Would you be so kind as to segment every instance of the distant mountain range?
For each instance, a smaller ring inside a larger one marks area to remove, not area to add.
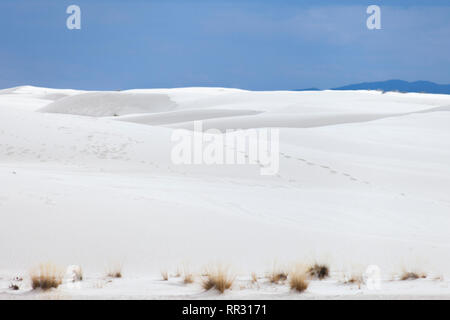
[[[445,85],[441,84],[437,84],[432,82],[426,81],[419,81],[411,82],[400,80],[387,80],[389,81],[373,82],[367,82],[355,84],[352,84],[340,87],[332,88],[332,90],[375,90],[388,91],[411,92],[445,94],[450,94],[450,84]],[[321,89],[313,88],[307,89],[300,89],[294,91],[316,91]]]
[[[304,89],[296,89],[292,91],[319,91],[322,89],[314,88],[306,88]]]

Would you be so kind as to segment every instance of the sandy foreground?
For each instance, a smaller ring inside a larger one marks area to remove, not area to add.
[[[374,91],[258,92],[220,88],[191,88],[132,90],[117,92],[89,92],[24,86],[0,91],[0,299],[352,299],[449,299],[450,251],[450,95],[383,93]],[[171,157],[173,132],[193,129],[195,120],[202,120],[203,129],[254,129],[277,128],[279,132],[279,172],[273,175],[261,175],[261,164],[222,165],[174,164]],[[272,284],[264,276],[275,269],[289,269],[293,264],[317,262],[329,264],[332,276],[322,281],[312,280],[306,292],[300,294],[290,291],[288,283]],[[79,283],[65,283],[51,292],[31,291],[29,271],[42,262],[60,266],[81,265],[85,279]],[[200,284],[205,267],[221,263],[237,277],[231,290],[222,295],[213,291],[205,292]],[[363,275],[368,265],[377,265],[381,271],[380,290],[370,290],[366,284],[343,284],[351,274]],[[121,265],[123,278],[112,279],[105,276],[105,269]],[[423,279],[400,281],[399,277],[406,271],[427,274]],[[177,274],[180,270],[194,274],[196,282],[186,285]],[[160,272],[169,272],[169,281],[162,281]],[[20,290],[9,289],[10,283],[17,283]],[[259,278],[256,283],[251,281],[251,272]]]

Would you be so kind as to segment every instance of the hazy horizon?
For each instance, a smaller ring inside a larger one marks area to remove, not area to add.
[[[7,88],[22,85],[93,90],[111,90],[137,88],[165,88],[195,86],[226,87],[256,90],[289,90],[315,87],[325,89],[357,83],[400,79],[408,81],[426,80],[441,84],[450,84],[450,21],[450,3],[442,1],[378,1],[381,11],[381,30],[369,30],[366,25],[368,3],[363,1],[295,1],[207,1],[197,0],[164,2],[150,1],[71,1],[37,0],[32,2],[20,0],[0,2],[0,24],[2,36],[0,55],[0,88]],[[70,30],[66,28],[67,6],[75,4],[81,8],[81,30]]]

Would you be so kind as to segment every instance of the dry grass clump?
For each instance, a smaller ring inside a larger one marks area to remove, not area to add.
[[[315,263],[315,264],[309,267],[308,269],[308,273],[311,278],[314,278],[322,280],[323,279],[329,276],[329,267],[327,266],[328,265]]]
[[[344,284],[356,284],[358,287],[358,289],[361,289],[362,284],[364,283],[364,279],[362,273],[353,273],[349,276],[344,278]]]
[[[272,271],[267,275],[267,279],[268,279],[270,283],[277,284],[281,282],[287,281],[289,273],[284,270],[284,269],[277,267],[274,264]]]
[[[170,278],[169,277],[167,270],[162,270],[161,272],[161,276],[164,281],[166,281]]]
[[[109,267],[106,272],[106,276],[112,278],[122,278],[122,265],[115,265],[110,267]]]
[[[172,275],[176,278],[180,278],[182,275],[182,268],[179,266],[177,266],[176,272]],[[183,269],[184,271],[184,268]]]
[[[194,273],[191,272],[189,267],[187,264],[183,264],[181,268],[179,267],[178,266],[177,272],[182,279],[185,284],[189,284],[193,283],[195,278]]]
[[[30,273],[32,288],[33,290],[37,289],[48,290],[52,288],[56,288],[62,283],[63,277],[63,273],[60,268],[59,268],[49,263],[47,264],[42,264],[36,269],[31,271]]]
[[[183,281],[185,284],[189,284],[194,282],[194,275],[191,273],[185,273],[183,276]]]
[[[254,273],[251,273],[251,281],[252,283],[256,283],[258,282],[258,278],[256,274],[257,273],[252,272]]]
[[[401,275],[400,280],[415,280],[421,278],[426,278],[426,274],[422,272],[416,272],[404,271]]]
[[[9,289],[12,290],[14,290],[15,291],[20,289],[20,287],[16,284],[12,283],[9,285]]]
[[[291,289],[296,291],[299,292],[304,292],[308,287],[309,283],[307,279],[307,272],[303,269],[305,268],[297,267],[289,274],[289,285]]]
[[[206,271],[205,276],[202,282],[202,287],[207,290],[215,289],[221,293],[223,293],[227,290],[231,288],[233,284],[235,279],[235,275],[230,272],[229,269],[221,266],[216,266],[218,267]]]
[[[273,272],[268,275],[268,278],[271,283],[278,284],[279,282],[283,282],[287,280],[288,276],[288,273],[284,272]]]

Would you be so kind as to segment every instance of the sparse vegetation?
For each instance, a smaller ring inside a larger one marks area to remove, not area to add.
[[[34,290],[37,289],[48,290],[52,288],[57,288],[62,282],[63,277],[63,273],[61,269],[51,264],[41,264],[39,267],[32,271],[30,273],[32,287]]]
[[[303,292],[308,288],[309,284],[308,280],[307,279],[307,272],[303,269],[305,268],[297,267],[289,274],[289,285],[291,289],[296,291],[299,292]]]
[[[215,289],[221,293],[223,293],[227,290],[231,288],[234,282],[235,277],[229,270],[229,269],[221,266],[217,266],[216,268],[207,271],[205,276],[202,282],[202,287],[207,290]]]
[[[82,281],[83,279],[83,272],[81,268],[80,268],[79,272],[74,273],[76,274],[76,280],[78,281]]]
[[[188,266],[187,264],[183,264],[181,268],[179,267],[178,266],[177,271],[178,277],[182,277],[183,282],[186,284],[190,284],[194,282],[194,274],[190,271]]]
[[[116,265],[109,268],[106,273],[107,277],[114,278],[122,278],[122,265]]]
[[[358,289],[361,289],[361,287],[364,282],[363,275],[360,273],[352,273],[349,277],[346,276],[344,280],[344,284],[356,284],[358,287]]]
[[[185,284],[189,284],[194,282],[194,275],[191,273],[185,273],[183,277],[183,281]]]
[[[288,276],[288,273],[283,271],[273,271],[268,275],[268,279],[271,283],[278,284],[279,282],[283,282],[287,280]]]
[[[251,273],[251,281],[252,283],[256,283],[258,282],[258,278],[256,274],[257,273]]]
[[[322,280],[323,279],[329,276],[329,267],[327,266],[328,265],[315,263],[315,264],[309,267],[308,269],[308,273],[311,278],[314,278]]]
[[[122,273],[119,271],[116,272],[108,273],[108,276],[114,278],[120,278],[122,277]]]
[[[18,285],[13,283],[12,282],[9,286],[10,291],[11,290],[14,290],[15,291],[20,289]]]
[[[170,278],[169,277],[167,270],[162,270],[161,272],[161,276],[164,281],[166,281]]]
[[[421,272],[416,272],[404,271],[401,276],[400,279],[404,281],[405,280],[415,280],[421,278],[426,278],[426,274]]]
[[[272,271],[267,275],[267,279],[268,279],[270,283],[277,284],[280,282],[283,282],[287,280],[288,276],[288,272],[286,272],[284,268],[281,268],[275,265],[277,264],[275,262],[272,268]]]

